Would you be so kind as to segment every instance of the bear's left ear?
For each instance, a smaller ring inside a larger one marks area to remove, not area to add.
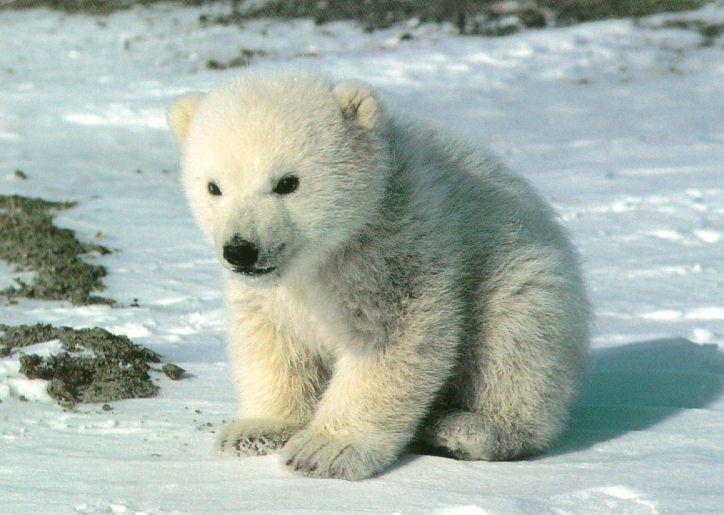
[[[167,122],[169,127],[175,135],[179,143],[184,141],[187,129],[190,122],[200,102],[203,98],[204,94],[200,92],[191,92],[182,96],[173,104],[169,108],[167,114]]]
[[[356,82],[343,82],[334,87],[334,94],[345,118],[355,121],[359,125],[370,130],[375,127],[379,114],[380,109],[377,101],[369,90],[361,84]]]

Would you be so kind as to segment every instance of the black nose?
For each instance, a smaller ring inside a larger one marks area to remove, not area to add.
[[[232,240],[223,247],[223,256],[225,260],[236,267],[247,269],[256,263],[259,254],[258,250],[254,244],[239,237],[235,236]]]

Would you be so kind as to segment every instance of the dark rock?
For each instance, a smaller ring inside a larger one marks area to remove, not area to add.
[[[186,370],[174,364],[168,364],[163,365],[162,370],[169,378],[173,380],[177,380],[181,379]]]

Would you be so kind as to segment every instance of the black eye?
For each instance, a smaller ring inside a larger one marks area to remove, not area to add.
[[[207,186],[207,188],[210,194],[215,196],[219,196],[222,194],[220,189],[216,183],[214,182],[209,182]]]
[[[285,195],[289,194],[293,192],[297,189],[299,184],[299,180],[296,176],[288,175],[279,180],[279,181],[274,188],[273,192],[280,195]]]

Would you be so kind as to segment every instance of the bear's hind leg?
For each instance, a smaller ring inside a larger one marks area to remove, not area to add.
[[[560,432],[565,422],[569,405],[573,397],[587,348],[588,332],[588,308],[574,261],[558,251],[549,249],[530,248],[518,250],[517,256],[495,270],[481,286],[475,317],[476,327],[469,334],[469,342],[464,348],[449,391],[454,392],[441,413],[431,415],[419,434],[425,443],[440,448],[461,459],[504,460],[519,458],[542,452]]]

